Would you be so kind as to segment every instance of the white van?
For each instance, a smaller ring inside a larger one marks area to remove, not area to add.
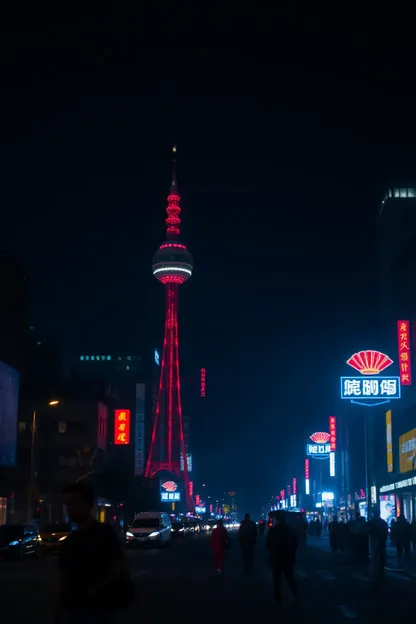
[[[157,512],[144,512],[136,515],[131,525],[126,532],[126,545],[131,547],[135,546],[144,545],[166,546],[170,543],[172,527],[170,518],[167,513]]]

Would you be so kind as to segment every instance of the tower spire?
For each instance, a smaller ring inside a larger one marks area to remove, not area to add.
[[[180,227],[181,221],[180,216],[181,209],[179,204],[180,198],[177,186],[176,163],[176,157],[177,149],[175,144],[172,149],[172,180],[169,194],[167,198],[168,204],[166,209],[167,215],[166,221],[167,229],[167,235],[169,240],[176,239],[180,233]]]

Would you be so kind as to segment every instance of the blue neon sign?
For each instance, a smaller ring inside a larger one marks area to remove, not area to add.
[[[330,444],[324,444],[308,443],[306,446],[306,453],[307,455],[317,459],[328,459],[330,452]]]
[[[181,492],[161,492],[161,502],[180,502],[181,500]]]
[[[353,402],[360,401],[360,404],[368,404],[361,401],[372,402],[387,402],[393,399],[401,399],[401,391],[400,378],[395,376],[376,376],[350,377],[341,377],[341,399],[347,399]]]
[[[154,349],[154,360],[157,366],[160,366],[160,357],[159,353],[157,349]]]

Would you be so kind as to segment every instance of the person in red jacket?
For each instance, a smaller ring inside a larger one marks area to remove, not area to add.
[[[224,526],[222,520],[219,520],[217,526],[213,531],[211,535],[211,547],[212,547],[217,574],[221,574],[223,566],[224,552],[227,548],[229,544],[229,535],[227,530]]]

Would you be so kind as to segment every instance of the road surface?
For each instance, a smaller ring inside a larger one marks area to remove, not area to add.
[[[208,535],[204,535],[174,540],[169,548],[161,550],[144,550],[128,552],[128,559],[138,590],[138,597],[130,612],[123,617],[123,622],[138,622],[140,616],[155,622],[167,622],[171,624],[220,621],[231,621],[235,623],[260,622],[264,618],[276,619],[279,615],[272,600],[270,572],[268,568],[264,543],[258,543],[254,573],[250,577],[243,574],[237,540],[233,537],[231,550],[226,553],[225,571],[222,577],[217,577],[213,569]],[[416,574],[389,564],[383,589],[379,592],[374,588],[368,566],[357,567],[346,562],[343,557],[333,556],[326,541],[318,544],[312,539],[309,546],[299,554],[296,569],[301,595],[301,605],[292,605],[288,590],[284,591],[288,613],[280,619],[301,622],[319,622],[323,619],[334,624],[352,619],[367,624],[370,613],[373,622],[395,621],[413,618],[412,597],[416,591]],[[53,613],[57,565],[56,556],[46,556],[39,561],[13,562],[0,561],[0,593],[2,609],[6,621],[21,623],[31,621],[48,622]]]

